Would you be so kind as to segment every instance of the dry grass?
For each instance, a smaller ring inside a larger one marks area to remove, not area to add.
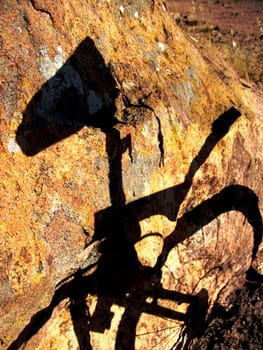
[[[256,83],[259,87],[263,87],[263,68],[262,64],[263,58],[263,32],[260,17],[255,17],[259,23],[255,24],[255,29],[246,31],[247,27],[243,26],[240,30],[234,30],[230,29],[231,25],[231,18],[221,18],[221,21],[216,22],[211,12],[211,18],[207,17],[206,20],[199,18],[197,13],[191,13],[192,9],[191,4],[186,1],[185,6],[180,5],[175,1],[168,2],[170,11],[179,27],[181,27],[186,34],[191,37],[203,53],[211,56],[215,55],[224,59],[238,74],[243,79]],[[251,18],[242,18],[243,21],[251,21]],[[238,10],[238,7],[232,9],[233,13]],[[233,1],[234,4],[240,1]]]

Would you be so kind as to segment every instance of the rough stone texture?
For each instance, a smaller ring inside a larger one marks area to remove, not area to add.
[[[2,349],[61,349],[124,349],[171,348],[184,328],[189,338],[194,336],[213,303],[226,301],[229,294],[243,283],[254,256],[253,266],[262,272],[262,257],[256,252],[263,232],[260,211],[262,204],[262,104],[258,95],[238,82],[236,75],[218,59],[211,60],[201,55],[174,24],[162,1],[63,1],[56,3],[46,0],[17,1],[7,0],[0,3],[1,19],[1,186],[0,345]],[[102,240],[101,246],[86,254],[83,250],[88,243]],[[77,270],[83,262],[86,271]]]
[[[262,283],[249,282],[245,284],[244,288],[231,295],[231,306],[227,305],[227,310],[224,310],[221,305],[215,305],[215,307],[217,316],[210,321],[206,330],[200,339],[194,339],[191,345],[191,349],[199,350],[212,348],[215,349],[249,349],[258,350],[262,349],[263,337],[263,307],[262,309],[263,288]]]

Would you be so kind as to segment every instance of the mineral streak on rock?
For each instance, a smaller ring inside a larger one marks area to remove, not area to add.
[[[22,2],[7,0],[1,2],[1,105],[0,134],[1,161],[0,282],[0,348],[5,349],[123,349],[172,348],[184,330],[189,339],[199,332],[190,321],[196,309],[205,317],[215,303],[226,302],[228,295],[243,282],[250,265],[262,272],[262,254],[258,250],[262,234],[262,121],[260,100],[252,90],[241,84],[231,70],[207,59],[188,41],[169,16],[162,1],[73,1],[26,0]]]

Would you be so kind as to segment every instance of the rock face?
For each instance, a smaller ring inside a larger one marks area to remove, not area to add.
[[[219,347],[223,349],[243,349],[247,348],[254,349],[261,349],[263,341],[262,329],[263,329],[262,305],[263,295],[263,288],[262,283],[256,283],[255,281],[246,283],[244,287],[236,293],[231,296],[231,302],[232,306],[226,311],[219,305],[217,313],[217,317],[213,318],[202,336],[192,341],[191,349],[199,350]]]
[[[262,273],[262,256],[258,250],[262,236],[262,119],[260,98],[248,88],[240,84],[235,74],[217,60],[202,56],[173,23],[162,1],[63,1],[56,3],[46,0],[15,1],[7,0],[1,2],[1,167],[1,177],[0,344],[2,349],[88,349],[128,349],[171,348],[175,343],[183,344],[198,333],[214,302],[225,302],[232,291],[244,282],[246,272],[251,265]]]

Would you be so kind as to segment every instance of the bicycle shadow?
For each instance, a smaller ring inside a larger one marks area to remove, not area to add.
[[[188,336],[192,337],[202,330],[207,310],[207,291],[203,290],[196,296],[189,295],[164,289],[161,283],[161,269],[171,249],[192,235],[219,215],[230,210],[241,211],[253,228],[254,234],[254,243],[253,256],[255,256],[262,238],[262,220],[258,205],[258,199],[255,193],[245,186],[235,185],[224,188],[221,192],[206,200],[179,218],[177,216],[179,208],[191,187],[194,175],[208,157],[216,145],[227,133],[232,124],[239,118],[240,112],[233,107],[220,116],[212,125],[212,130],[197,155],[193,160],[183,183],[152,194],[127,204],[122,181],[122,154],[128,150],[131,158],[131,136],[121,137],[120,133],[114,126],[119,122],[114,115],[116,110],[115,101],[120,92],[117,88],[116,82],[104,60],[91,39],[87,38],[83,41],[65,64],[41,89],[32,99],[24,112],[23,120],[17,131],[17,141],[25,155],[32,156],[86,126],[100,128],[106,135],[106,149],[109,165],[109,190],[112,205],[95,214],[95,228],[94,241],[103,240],[100,247],[101,257],[93,274],[86,276],[87,271],[79,270],[75,273],[72,280],[67,281],[57,288],[48,307],[36,313],[14,342],[9,346],[9,350],[18,349],[35,334],[50,318],[55,307],[63,300],[69,297],[70,303],[69,308],[75,333],[81,350],[92,349],[90,338],[90,331],[102,333],[110,328],[113,315],[111,307],[114,303],[125,308],[117,331],[115,349],[134,349],[137,323],[142,312],[185,322]],[[140,221],[156,214],[160,214],[177,223],[175,230],[164,239],[163,249],[154,267],[144,267],[138,259],[134,246],[141,238]],[[184,314],[158,305],[157,299],[173,300],[177,303],[189,303],[188,313]],[[98,295],[98,300],[94,313],[90,315],[86,303],[87,294]],[[192,322],[198,308],[198,326]]]
[[[184,321],[188,328],[186,331],[189,337],[195,337],[203,328],[206,312],[201,310],[207,310],[207,291],[201,291],[199,295],[195,297],[188,295],[183,296],[179,293],[169,292],[163,289],[161,283],[161,269],[172,249],[223,213],[233,210],[241,212],[253,228],[254,242],[252,257],[254,259],[262,238],[263,231],[261,214],[258,205],[258,199],[255,193],[245,186],[233,185],[226,187],[218,193],[195,207],[177,219],[178,211],[191,186],[195,173],[206,160],[219,140],[226,135],[230,127],[241,114],[234,108],[231,108],[217,119],[212,126],[212,131],[205,141],[198,154],[193,160],[183,183],[131,202],[122,207],[117,208],[112,206],[95,214],[95,231],[94,240],[106,238],[102,246],[102,256],[97,269],[97,274],[102,296],[105,289],[109,293],[129,293],[129,304],[122,304],[118,299],[112,300],[100,297],[90,323],[91,330],[98,332],[103,332],[110,326],[110,309],[113,303],[125,306],[125,310],[118,328],[115,349],[119,350],[124,348],[134,349],[136,334],[136,327],[142,312],[153,313],[157,305],[156,300],[161,299],[169,299],[179,303],[183,302],[190,303],[188,314],[174,313],[171,309],[169,313],[165,308],[158,308],[158,316]],[[139,225],[140,221],[156,214],[162,214],[172,221],[177,220],[176,228],[164,240],[163,248],[154,267],[152,268],[141,266],[138,261],[134,247],[135,243],[142,239]],[[192,323],[194,306],[199,309],[199,317],[198,322]],[[153,297],[153,303],[146,302],[149,296]],[[108,319],[108,323],[103,327],[102,319]]]
[[[33,97],[23,113],[23,120],[16,132],[16,140],[23,152],[28,156],[33,156],[54,144],[75,133],[85,126],[89,126],[105,130],[109,130],[115,125],[117,121],[114,116],[116,110],[115,101],[119,93],[114,79],[109,69],[106,65],[103,58],[97,49],[92,39],[88,37],[82,41],[75,51],[53,77],[49,79]]]

